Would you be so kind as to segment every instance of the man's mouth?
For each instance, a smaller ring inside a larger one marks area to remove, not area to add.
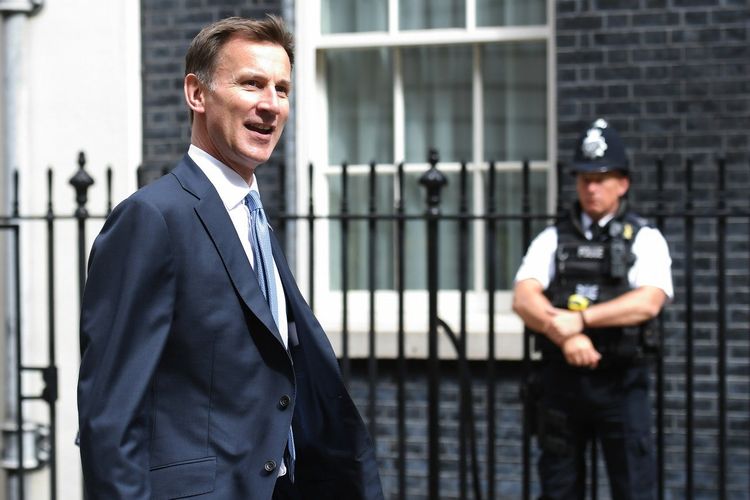
[[[270,135],[274,131],[275,127],[269,125],[259,124],[246,123],[245,126],[248,130],[262,134],[266,135]]]

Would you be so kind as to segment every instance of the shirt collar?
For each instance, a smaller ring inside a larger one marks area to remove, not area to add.
[[[588,230],[593,223],[592,219],[589,215],[582,211],[581,216],[581,226],[587,230]],[[615,214],[608,214],[600,219],[597,224],[601,227],[604,227],[608,223],[614,218]]]
[[[235,171],[195,145],[190,144],[188,154],[191,158],[207,177],[218,193],[227,210],[231,210],[241,203],[251,190],[259,192],[257,177],[253,176],[252,186],[248,186],[244,179]]]

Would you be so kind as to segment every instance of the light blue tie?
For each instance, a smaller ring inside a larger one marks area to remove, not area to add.
[[[250,211],[250,241],[253,253],[254,269],[262,292],[267,301],[275,323],[278,328],[278,300],[274,270],[274,265],[269,232],[269,227],[258,191],[251,191],[244,199]],[[296,457],[292,428],[290,426],[288,436],[287,449],[288,453],[287,462],[287,473],[292,482],[294,478],[294,465]]]
[[[278,327],[278,310],[277,295],[268,223],[262,205],[258,191],[250,191],[245,200],[250,212],[250,240],[253,253],[254,269],[262,292],[267,301],[275,323]]]

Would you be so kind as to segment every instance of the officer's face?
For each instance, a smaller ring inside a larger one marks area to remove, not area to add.
[[[629,178],[618,172],[607,172],[603,173],[579,173],[576,177],[576,189],[583,211],[596,221],[607,215],[615,212],[619,205],[619,200],[627,191],[629,187]]]

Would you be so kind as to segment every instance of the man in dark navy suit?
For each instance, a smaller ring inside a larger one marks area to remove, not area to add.
[[[271,16],[261,20],[229,18],[206,27],[195,37],[187,53],[184,93],[192,118],[191,148],[172,172],[126,199],[113,211],[92,248],[81,316],[82,358],[78,389],[81,456],[88,499],[143,499],[206,498],[226,500],[257,499],[383,499],[373,446],[361,419],[346,390],[330,343],[302,296],[263,212],[255,168],[268,159],[279,139],[288,116],[294,42],[280,19]]]

